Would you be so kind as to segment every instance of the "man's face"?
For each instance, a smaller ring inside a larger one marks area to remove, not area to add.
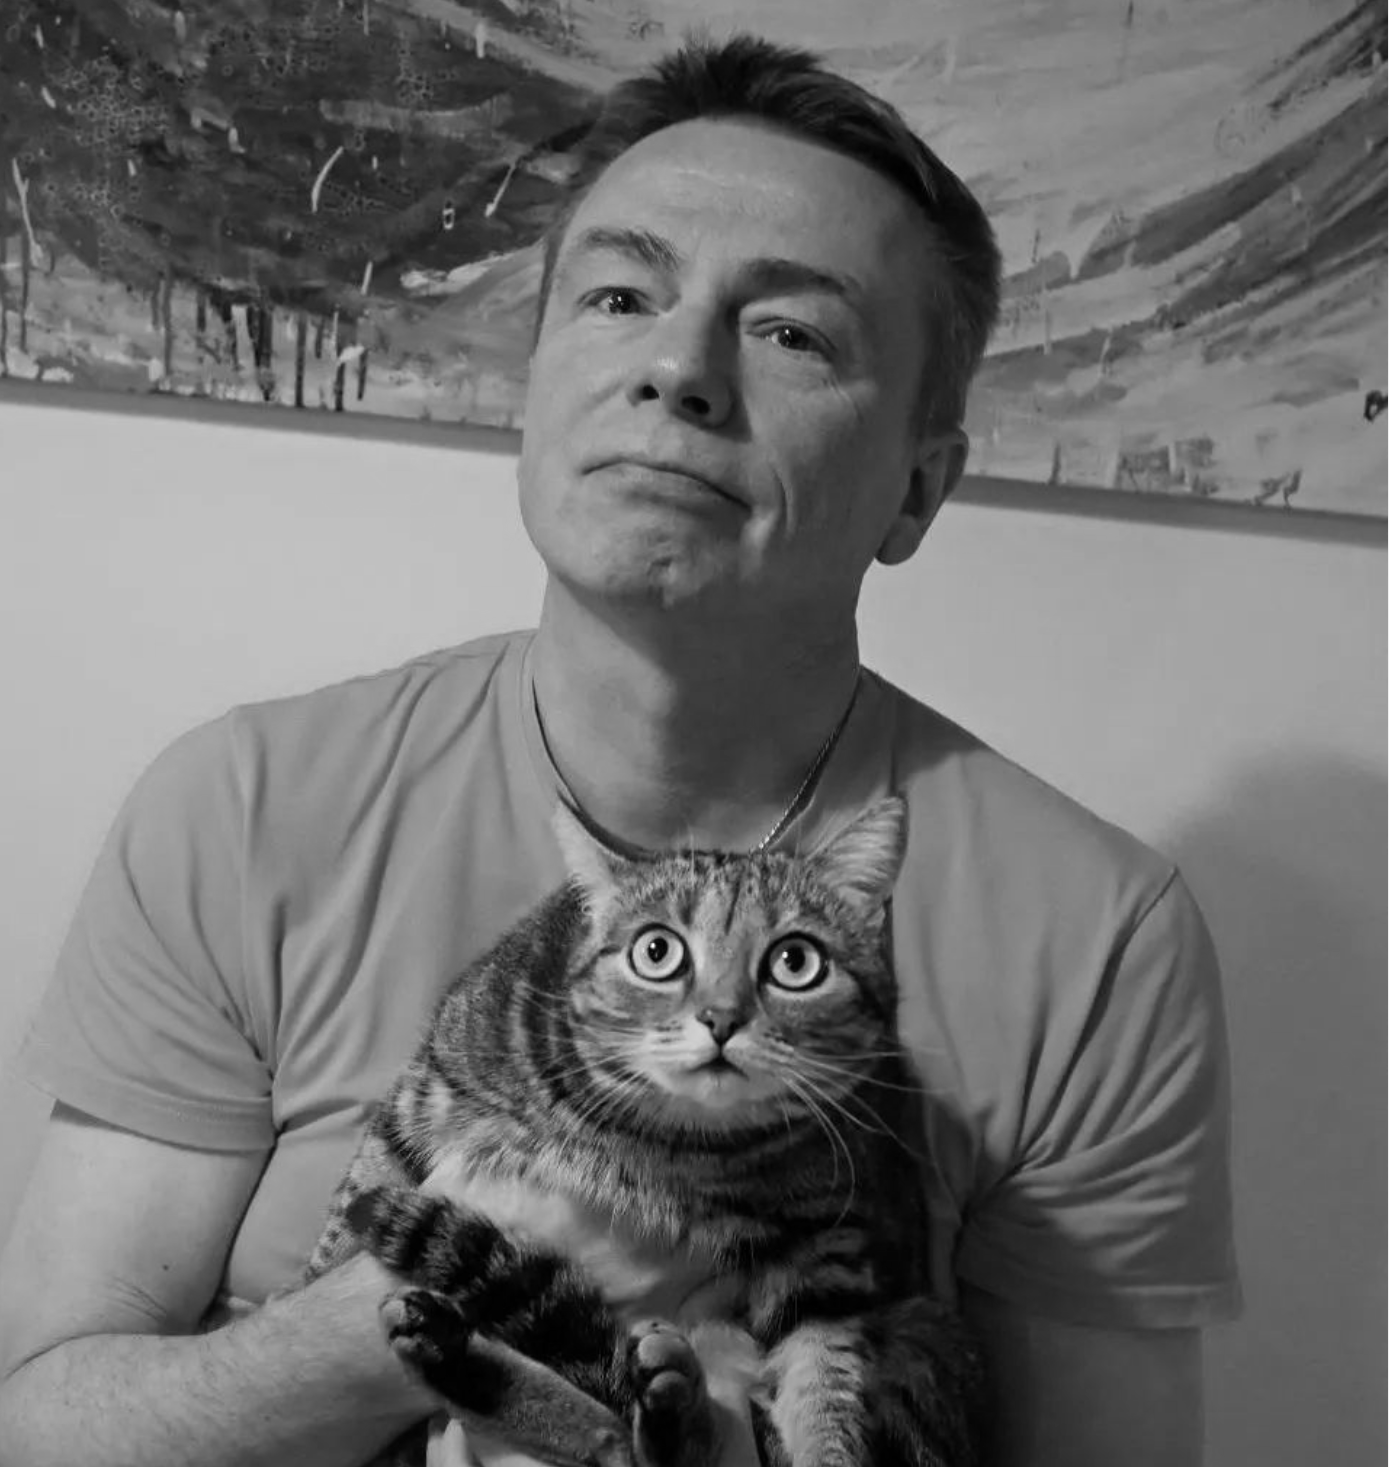
[[[875,557],[896,561],[910,554],[963,459],[962,434],[921,437],[918,399],[927,349],[922,332],[926,284],[934,263],[925,224],[896,187],[857,161],[789,134],[742,121],[702,120],[666,127],[619,156],[580,202],[561,244],[532,366],[519,475],[523,519],[551,574],[581,593],[673,606],[701,599],[746,613],[852,614],[862,576]]]

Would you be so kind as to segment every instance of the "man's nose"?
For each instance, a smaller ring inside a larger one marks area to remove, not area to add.
[[[724,341],[718,325],[695,311],[682,312],[678,308],[654,324],[645,342],[646,352],[633,375],[631,397],[632,403],[661,402],[669,412],[706,427],[718,427],[727,421],[733,409],[732,344]]]
[[[708,1028],[716,1043],[722,1048],[730,1038],[743,1024],[743,1016],[735,1010],[719,1006],[710,1005],[701,1010],[695,1017]]]

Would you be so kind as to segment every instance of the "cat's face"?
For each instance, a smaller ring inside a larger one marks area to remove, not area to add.
[[[706,1129],[734,1128],[783,1116],[830,1112],[893,1040],[897,993],[883,953],[884,907],[902,860],[904,805],[893,799],[874,807],[819,851],[800,859],[774,853],[729,857],[697,852],[646,863],[627,863],[596,847],[575,853],[573,833],[566,837],[566,851],[588,898],[591,931],[572,973],[569,994],[581,1056],[610,1101]]]

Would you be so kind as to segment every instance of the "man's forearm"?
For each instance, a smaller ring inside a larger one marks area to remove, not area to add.
[[[209,1334],[192,1336],[104,1335],[70,1339],[23,1364],[0,1389],[0,1467],[189,1467],[343,1467],[363,1460],[431,1409],[431,1398],[390,1354],[377,1321],[377,1303],[391,1285],[376,1263],[362,1256],[305,1288]]]

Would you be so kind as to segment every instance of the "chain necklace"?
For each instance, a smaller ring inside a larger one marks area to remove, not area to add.
[[[835,748],[856,704],[862,678],[861,669],[856,675],[853,689],[842,714],[820,747],[791,799],[767,832],[750,850],[750,854],[759,854],[766,850],[785,830],[814,786],[824,766]],[[601,829],[584,808],[558,767],[549,744],[539,706],[537,693],[532,682],[532,700],[541,741],[555,775],[569,803],[593,834],[598,835]]]
[[[802,801],[812,789],[822,768],[837,744],[856,704],[861,677],[860,671],[856,676],[849,700],[840,718],[820,747],[815,757],[791,800],[771,827],[758,843],[751,848],[753,854],[761,853],[777,839],[798,811]]]

